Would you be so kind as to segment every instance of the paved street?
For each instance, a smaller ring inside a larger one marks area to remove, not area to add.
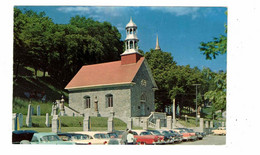
[[[219,136],[211,135],[207,135],[207,136],[203,138],[203,140],[192,141],[184,142],[183,142],[179,144],[173,144],[176,145],[225,145],[226,143],[226,136]]]

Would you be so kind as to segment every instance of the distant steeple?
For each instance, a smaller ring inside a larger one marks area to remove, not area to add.
[[[155,50],[161,50],[160,45],[159,47],[159,43],[158,34],[157,36],[156,45]]]

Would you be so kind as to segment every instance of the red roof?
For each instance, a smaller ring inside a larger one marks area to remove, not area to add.
[[[116,61],[112,62],[89,65],[83,66],[68,84],[65,88],[66,89],[80,88],[107,85],[123,84],[130,83],[132,82],[140,67],[144,60],[144,57],[141,57],[139,61],[136,63],[129,64],[125,65],[121,65],[121,61]]]

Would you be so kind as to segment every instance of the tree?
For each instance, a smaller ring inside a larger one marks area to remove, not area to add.
[[[166,105],[170,105],[171,101],[169,94],[170,87],[169,86],[169,80],[168,76],[170,72],[171,69],[175,66],[176,66],[176,63],[171,55],[171,53],[160,51],[162,50],[155,50],[151,49],[150,51],[145,53],[145,57],[147,60],[152,71],[153,76],[157,85],[159,89],[155,92],[155,107],[157,111],[163,111]]]
[[[226,37],[227,31],[227,26],[225,23],[224,27],[225,25],[225,35],[220,35],[220,37],[215,37],[214,36],[213,41],[205,42],[207,43],[203,42],[200,43],[200,48],[199,46],[200,51],[203,51],[203,55],[206,55],[206,59],[208,60],[212,60],[212,58],[215,59],[217,55],[222,54],[222,55],[226,53],[227,51],[227,35]],[[227,15],[227,12],[224,13]]]
[[[211,102],[213,106],[216,111],[219,110],[226,110],[226,73],[224,72],[220,72],[217,74],[215,74],[214,81],[216,85],[216,88],[207,92],[204,94],[205,98],[206,99],[207,99]]]

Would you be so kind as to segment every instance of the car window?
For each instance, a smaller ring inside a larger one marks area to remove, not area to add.
[[[41,141],[47,142],[50,141],[61,141],[59,137],[55,135],[46,135],[48,136],[43,136],[41,139]]]
[[[31,142],[38,142],[38,138],[35,136],[33,136]]]
[[[100,134],[96,134],[95,133],[94,138],[100,139]]]
[[[148,132],[141,132],[140,135],[152,135]]]
[[[133,135],[138,135],[137,132],[133,131],[132,132]]]

